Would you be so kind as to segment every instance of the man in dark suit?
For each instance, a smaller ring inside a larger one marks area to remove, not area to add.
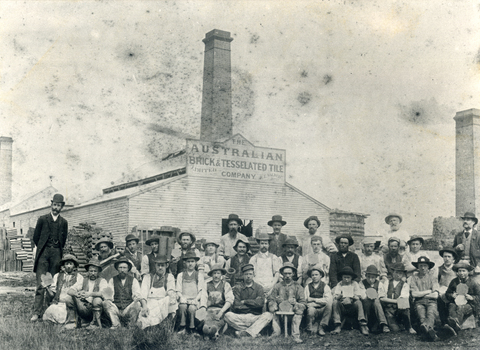
[[[472,266],[476,267],[480,262],[480,237],[479,233],[475,227],[478,222],[478,220],[473,213],[468,212],[461,218],[464,222],[463,224],[464,230],[455,234],[454,240],[453,247],[457,253],[460,260],[465,260],[469,262]]]
[[[59,215],[65,204],[64,197],[60,194],[55,194],[51,202],[51,213],[39,217],[33,236],[33,240],[36,246],[36,253],[34,267],[36,274],[37,286],[34,305],[34,314],[31,319],[32,322],[36,321],[42,316],[44,309],[44,297],[45,289],[42,283],[41,276],[48,272],[53,276],[58,273],[64,245],[67,239],[68,229],[68,224],[66,220]]]
[[[286,225],[286,221],[282,220],[282,215],[272,215],[272,220],[268,221],[268,225],[272,227],[273,233],[268,234],[271,236],[269,252],[280,257],[284,251],[283,250],[283,244],[287,239],[287,235],[281,232],[282,227]]]

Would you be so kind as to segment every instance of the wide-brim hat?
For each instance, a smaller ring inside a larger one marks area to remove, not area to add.
[[[307,272],[308,277],[311,277],[311,273],[315,270],[320,272],[322,279],[325,275],[325,271],[324,273],[323,268],[321,264],[319,263],[309,267],[309,268]]]
[[[270,221],[267,222],[268,226],[272,226],[274,222],[280,222],[282,226],[285,226],[287,222],[283,220],[281,215],[274,215]]]
[[[377,237],[371,236],[365,236],[363,241],[363,245],[370,244],[374,244],[375,249],[377,249],[380,245],[382,240]]]
[[[137,238],[134,234],[129,234],[125,237],[125,241],[126,245],[129,241],[135,240],[137,243],[138,244],[140,240],[139,240],[138,236]]]
[[[149,239],[144,243],[149,246],[150,246],[152,242],[158,242],[156,243],[160,244],[160,237],[158,236],[154,236],[156,237],[153,237]]]
[[[399,218],[400,224],[403,220],[403,219],[401,215],[394,213],[392,213],[390,214],[385,217],[385,221],[388,225],[389,223],[390,218],[395,217]]]
[[[51,201],[52,203],[57,202],[55,203],[60,203],[64,205],[65,205],[65,203],[63,195],[59,194],[55,194],[53,197],[53,199]]]
[[[102,272],[102,267],[98,258],[91,258],[87,264],[85,264],[84,269],[88,271],[89,266],[94,266],[98,268],[100,273],[101,270]]]
[[[419,240],[423,246],[424,242],[424,238],[418,235],[413,235],[407,242],[407,244],[409,244],[414,241],[417,240]]]
[[[420,256],[417,261],[418,262],[412,262],[412,265],[416,268],[418,269],[418,265],[422,263],[428,264],[429,268],[430,269],[434,267],[435,265],[435,263],[431,261],[430,260],[428,257],[424,256]]]
[[[115,261],[114,265],[115,269],[119,270],[118,269],[118,265],[122,263],[127,263],[128,267],[128,271],[130,271],[132,268],[132,263],[125,257],[121,257],[121,258],[116,261]]]
[[[99,239],[95,245],[95,249],[99,251],[100,251],[99,246],[101,243],[105,243],[110,247],[108,248],[113,249],[114,244],[113,243],[110,239],[106,237],[101,237],[103,238]]]
[[[475,224],[479,223],[478,222],[478,218],[476,218],[475,214],[474,214],[471,212],[466,212],[461,218],[462,220],[471,219],[475,221]]]
[[[185,254],[184,256],[183,254],[182,260],[193,259],[195,259],[197,261],[200,259],[195,253],[193,250],[188,250]]]
[[[338,244],[340,244],[340,239],[345,238],[348,240],[349,244],[349,246],[353,245],[354,243],[352,236],[347,234],[341,234],[335,238],[335,242]]]
[[[304,226],[308,229],[308,223],[312,220],[316,221],[319,227],[321,226],[321,223],[317,216],[311,216],[307,218],[304,222]]]
[[[279,271],[283,276],[283,273],[284,269],[289,268],[293,269],[295,273],[297,270],[297,268],[290,262],[288,261],[283,264],[283,265],[279,270]]]
[[[72,261],[77,268],[79,265],[79,263],[77,259],[74,255],[70,254],[65,254],[62,258],[60,262],[60,266],[64,265],[64,263],[68,261]]]
[[[240,243],[244,243],[245,244],[247,248],[247,253],[250,249],[250,244],[249,242],[242,239],[238,239],[233,247],[233,248],[236,252],[238,248],[238,244]]]
[[[157,255],[157,256],[153,258],[153,262],[156,263],[168,263],[169,261],[167,257],[168,256],[162,255]]]
[[[459,270],[457,269],[463,268],[468,269],[466,270],[470,271],[474,270],[474,267],[468,263],[464,261],[461,261],[453,265],[452,269],[456,272]]]
[[[456,260],[458,259],[458,255],[456,251],[452,248],[445,248],[441,250],[440,249],[439,254],[442,258],[445,252],[447,252],[452,254],[454,258],[454,260]]]
[[[229,222],[233,220],[237,222],[239,226],[242,226],[243,224],[242,220],[241,220],[237,214],[229,214],[227,221],[227,226]]]
[[[221,271],[222,275],[226,275],[227,272],[226,269],[223,268],[223,264],[214,264],[211,269],[208,273],[208,276],[212,277],[213,273],[213,272],[217,271]]]
[[[349,275],[352,276],[352,280],[353,279],[357,278],[357,276],[354,272],[352,268],[349,266],[345,266],[339,271],[337,275],[339,280],[340,279],[345,275]]]
[[[400,262],[398,263],[396,263],[390,268],[394,271],[408,272],[407,271],[405,267],[404,263]]]
[[[181,244],[181,239],[183,236],[184,235],[190,235],[192,242],[192,246],[195,243],[196,239],[195,235],[192,232],[188,231],[182,231],[179,235],[177,239],[177,242],[180,246]]]
[[[365,276],[366,275],[370,274],[378,276],[380,275],[378,269],[375,265],[369,265],[366,270],[365,272]]]
[[[203,250],[205,250],[207,245],[212,244],[216,246],[217,249],[219,246],[220,245],[216,242],[212,240],[206,240],[202,245]]]
[[[282,247],[284,247],[288,245],[292,245],[296,247],[300,246],[299,245],[299,244],[296,238],[292,237],[288,237],[284,242],[282,245]]]
[[[266,240],[270,241],[272,239],[270,235],[267,233],[262,232],[257,235],[256,240],[258,242]]]

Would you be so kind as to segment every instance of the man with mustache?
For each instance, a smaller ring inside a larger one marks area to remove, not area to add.
[[[353,270],[355,277],[351,278],[356,282],[360,282],[361,271],[359,258],[357,254],[353,252],[349,251],[349,246],[354,244],[353,238],[347,234],[343,234],[334,238],[338,246],[338,252],[331,254],[331,260],[329,270],[330,283],[330,287],[333,289],[339,281],[338,276],[339,272],[345,267],[349,267]]]
[[[270,233],[271,239],[270,243],[269,252],[276,255],[280,257],[283,252],[283,243],[288,239],[287,235],[281,232],[283,226],[284,226],[288,223],[283,220],[281,215],[272,215],[272,220],[268,221],[268,226],[271,226],[273,230],[273,233]]]
[[[180,233],[177,239],[177,243],[179,244],[180,248],[180,256],[176,257],[172,259],[172,265],[176,265],[172,268],[172,272],[176,278],[180,273],[185,271],[185,262],[184,258],[188,252],[193,252],[196,257],[200,258],[200,253],[198,249],[196,249],[194,244],[196,240],[195,236],[192,232],[188,231],[184,231]]]
[[[45,289],[42,285],[42,281],[41,276],[48,272],[53,276],[59,272],[60,264],[64,246],[67,239],[68,229],[68,223],[64,218],[59,215],[65,204],[64,197],[60,194],[55,194],[51,202],[51,213],[39,217],[34,231],[33,240],[36,246],[36,253],[34,267],[34,272],[36,272],[36,278],[37,286],[34,304],[34,314],[30,320],[34,322],[41,318],[44,310],[44,297]]]
[[[108,283],[108,287],[113,293],[103,303],[103,307],[112,322],[112,329],[115,329],[121,326],[120,320],[124,321],[124,323],[135,324],[141,310],[145,310],[147,307],[146,301],[142,297],[139,282],[132,276],[128,274],[132,267],[132,263],[123,256],[114,263],[114,267],[118,271],[118,275],[114,276]]]
[[[63,269],[57,274],[54,277],[51,285],[45,287],[50,297],[53,297],[52,303],[46,310],[43,316],[43,321],[49,321],[56,324],[65,324],[74,323],[75,319],[75,314],[68,309],[66,304],[71,301],[71,297],[67,293],[70,287],[77,283],[82,283],[83,279],[82,275],[77,273],[78,261],[74,255],[66,254],[62,259],[60,264]]]
[[[225,268],[227,271],[231,268],[235,269],[235,274],[231,278],[230,282],[231,286],[235,286],[237,284],[241,284],[243,280],[243,276],[242,267],[248,264],[250,259],[247,253],[250,249],[250,245],[248,241],[238,240],[233,248],[237,253],[230,259],[226,261]]]
[[[247,237],[239,232],[238,231],[243,224],[242,220],[235,214],[230,214],[228,218],[227,224],[229,229],[229,232],[220,238],[220,245],[218,250],[218,254],[224,256],[225,260],[227,260],[235,254],[235,250],[233,248],[239,239],[246,241],[248,241]]]
[[[302,284],[303,272],[304,261],[303,257],[297,254],[296,250],[299,245],[296,238],[294,237],[288,237],[285,241],[282,246],[283,250],[283,254],[279,257],[282,259],[282,263],[289,262],[293,264],[296,270],[294,273],[293,279],[297,284]]]
[[[120,256],[120,254],[115,254],[113,249],[114,245],[110,238],[106,237],[101,237],[95,245],[95,249],[99,252],[99,260],[102,267],[102,271],[100,272],[100,276],[108,281],[117,274],[117,272],[113,265],[115,258]],[[105,260],[110,259],[107,261]]]
[[[381,241],[376,239],[378,238],[371,236],[369,237],[365,236],[363,241],[364,251],[359,254],[359,257],[361,269],[361,278],[364,279],[366,278],[366,271],[368,267],[372,265],[376,267],[379,273],[380,279],[386,279],[387,275],[387,268],[386,268],[383,255],[375,254],[375,249],[379,247]]]
[[[385,222],[390,226],[390,230],[384,234],[383,240],[382,240],[380,248],[384,254],[388,253],[388,240],[393,237],[400,239],[399,248],[399,254],[402,255],[405,253],[406,246],[406,242],[410,239],[409,233],[401,228],[401,224],[403,220],[402,216],[398,214],[393,213],[385,216]]]
[[[453,246],[459,257],[459,260],[466,260],[475,268],[480,261],[480,240],[479,233],[476,228],[478,221],[474,214],[470,212],[466,212],[464,216],[462,217],[464,230],[462,232],[458,232],[455,236]]]
[[[310,216],[304,221],[304,225],[309,231],[301,236],[300,240],[301,244],[301,255],[304,256],[313,252],[311,245],[311,240],[312,236],[320,236],[322,243],[322,248],[327,254],[336,252],[337,250],[334,243],[331,240],[329,236],[324,234],[320,234],[318,230],[321,225],[321,223],[317,216]]]

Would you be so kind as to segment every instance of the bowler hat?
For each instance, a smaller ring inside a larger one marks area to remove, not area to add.
[[[340,280],[343,276],[344,275],[348,275],[352,276],[352,280],[353,279],[357,278],[357,276],[354,272],[352,268],[349,266],[345,266],[339,271],[337,275]]]
[[[268,233],[260,232],[262,233],[257,234],[256,241],[257,239],[257,243],[258,242],[266,240],[270,241],[272,239]]]
[[[307,229],[308,227],[308,223],[313,220],[317,222],[319,228],[321,225],[321,223],[317,216],[311,216],[307,218],[304,222],[304,225]]]
[[[223,268],[223,263],[221,264],[217,264],[213,265],[211,269],[208,273],[208,277],[209,276],[211,277],[215,271],[221,271],[222,275],[225,275],[227,273],[226,269]]]
[[[84,269],[88,271],[89,266],[94,266],[98,268],[100,273],[101,270],[102,272],[102,267],[98,258],[94,257],[95,258],[91,258],[87,264],[85,264]]]
[[[101,243],[105,243],[110,247],[108,248],[113,249],[113,243],[109,238],[105,237],[104,237],[100,239],[99,239],[95,245],[95,249],[99,251],[100,251],[99,246]]]
[[[371,274],[374,275],[379,276],[379,272],[377,267],[374,265],[369,265],[366,270],[365,275]]]
[[[311,277],[311,273],[315,270],[320,272],[322,278],[323,277],[325,276],[325,271],[324,273],[323,268],[321,264],[319,263],[317,263],[309,268],[307,272],[308,277]]]
[[[420,242],[423,246],[424,242],[424,241],[423,237],[422,237],[418,235],[413,235],[407,242],[407,244],[409,244],[414,241],[416,240],[420,241]]]
[[[400,224],[403,220],[403,219],[401,215],[394,213],[392,213],[388,215],[385,217],[385,221],[388,225],[389,223],[389,222],[392,217],[396,217],[399,218]]]
[[[454,260],[457,260],[458,256],[457,252],[452,248],[445,248],[441,250],[440,249],[439,254],[442,258],[445,252],[447,252],[452,254],[454,258]]]
[[[279,270],[279,271],[283,276],[283,273],[284,269],[289,268],[290,268],[295,271],[296,273],[297,269],[291,262],[288,261],[283,264],[283,265]]]
[[[192,250],[188,250],[182,258],[184,260],[190,259],[194,259],[194,260],[198,261],[200,258],[196,256],[195,252]]]
[[[114,265],[115,269],[119,270],[118,269],[119,264],[124,263],[126,263],[128,266],[128,270],[129,272],[132,268],[132,264],[129,259],[126,258],[126,257],[122,257],[115,261]]]
[[[177,240],[177,242],[180,246],[181,244],[181,239],[183,236],[184,235],[189,235],[191,237],[192,245],[196,240],[196,238],[194,234],[189,231],[182,231],[178,237]]]
[[[299,245],[296,238],[294,237],[288,237],[282,245],[282,247],[284,247],[288,245],[294,245],[296,247],[300,246]]]
[[[231,220],[232,222],[232,220],[237,222],[239,226],[242,226],[243,224],[242,220],[240,219],[238,215],[234,214],[229,214],[227,221],[227,225]]]
[[[399,271],[406,272],[407,270],[405,268],[404,263],[400,262],[396,263],[391,267],[391,270],[395,271]]]
[[[416,268],[418,269],[419,264],[422,263],[428,264],[429,268],[430,269],[434,267],[435,265],[435,263],[431,261],[430,260],[428,257],[424,256],[420,256],[417,261],[418,262],[412,262],[412,265]]]
[[[56,194],[52,197],[54,198],[50,201],[53,203],[55,202],[56,203],[60,203],[64,205],[65,204],[63,195],[60,194]]]
[[[285,226],[287,222],[282,220],[282,216],[280,215],[274,215],[270,221],[267,222],[268,226],[272,226],[274,222],[280,222],[282,226]]]
[[[125,242],[128,244],[129,241],[134,240],[138,243],[137,244],[139,243],[139,238],[137,237],[133,234],[128,234],[125,238]]]
[[[238,244],[240,243],[244,243],[245,244],[247,248],[247,253],[250,249],[250,244],[249,242],[242,239],[238,239],[233,248],[236,252],[238,248]]]
[[[157,255],[157,256],[153,258],[153,262],[156,263],[167,263],[169,262],[167,256],[163,255]]]
[[[470,271],[474,270],[474,267],[470,265],[470,264],[464,261],[457,262],[459,263],[453,265],[452,269],[456,272],[459,270],[457,269],[463,268],[468,269],[466,270]]]
[[[202,244],[203,250],[205,250],[207,245],[212,244],[216,246],[217,249],[219,246],[220,245],[216,242],[210,239],[211,240],[207,239],[205,242],[205,243]]]
[[[241,272],[243,273],[250,270],[254,270],[254,266],[251,264],[247,264],[241,267]]]
[[[351,235],[345,234],[341,234],[335,238],[335,242],[338,244],[340,244],[340,240],[343,238],[346,238],[348,241],[350,246],[354,244],[353,237],[352,239]]]
[[[478,218],[476,218],[475,214],[474,214],[471,212],[466,212],[461,218],[462,220],[471,219],[475,221],[475,224],[479,223],[478,222]]]
[[[60,262],[60,266],[62,266],[65,262],[70,261],[72,261],[77,268],[79,264],[79,263],[77,259],[74,255],[70,254],[65,254],[61,260]]]
[[[152,244],[150,243],[157,242],[159,244],[160,244],[160,240],[159,236],[155,236],[151,238],[146,241],[145,244],[149,246]]]

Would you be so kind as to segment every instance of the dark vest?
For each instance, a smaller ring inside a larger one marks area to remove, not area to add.
[[[370,285],[368,281],[366,280],[368,279],[364,279],[363,281],[362,279],[363,286],[364,284],[365,289],[371,288],[376,289],[374,290],[378,292],[379,281],[377,279],[373,285]]]
[[[133,277],[128,275],[127,274],[125,285],[123,286],[120,279],[117,274],[117,276],[113,277],[114,291],[114,304],[118,307],[119,311],[124,309],[133,302],[132,288],[133,282]]]
[[[223,281],[220,281],[217,288],[215,288],[213,281],[211,281],[207,283],[207,293],[209,296],[211,292],[215,292],[216,291],[221,293],[222,299],[218,303],[214,304],[210,304],[210,299],[207,305],[207,307],[218,307],[222,308],[225,304],[225,297],[224,288],[225,286]]]
[[[150,287],[156,288],[160,288],[163,287],[167,292],[167,287],[168,275],[167,273],[162,277],[164,278],[156,280],[155,276],[157,275],[155,274],[150,274],[151,280]]]
[[[402,282],[401,280],[397,285],[395,289],[393,286],[393,280],[391,280],[388,285],[387,298],[393,299],[397,299],[400,297],[402,288],[404,284],[403,280]]]
[[[59,216],[56,221],[51,220],[50,225],[51,231],[50,231],[48,239],[46,245],[47,247],[60,248],[59,233]]]
[[[153,253],[151,253],[147,255],[149,264],[149,273],[154,274],[156,273],[156,269],[154,260],[154,256]]]
[[[312,298],[323,298],[324,296],[325,283],[322,281],[320,281],[319,286],[316,288],[313,287],[313,282],[308,284],[309,291],[311,299]]]
[[[241,268],[245,265],[249,263],[250,256],[246,255],[245,255],[243,260],[244,261],[240,262],[237,254],[235,254],[231,259],[230,263],[230,267],[235,269],[236,273],[235,271],[234,281],[232,281],[232,286],[236,283],[241,283],[243,280],[243,274],[241,270]]]
[[[64,272],[60,272],[58,278],[57,277],[56,290],[56,294],[54,298],[54,301],[58,302],[62,290],[64,286],[64,279],[65,274]],[[73,278],[68,285],[67,285],[64,287],[68,288],[72,286],[76,283],[77,279],[77,272],[75,272],[71,275],[73,275]]]
[[[94,287],[93,292],[97,292],[99,291],[99,287],[101,280],[101,278],[99,277],[97,277],[94,283]],[[89,278],[85,277],[83,281],[82,288],[83,291],[87,291],[88,290],[88,286]]]

